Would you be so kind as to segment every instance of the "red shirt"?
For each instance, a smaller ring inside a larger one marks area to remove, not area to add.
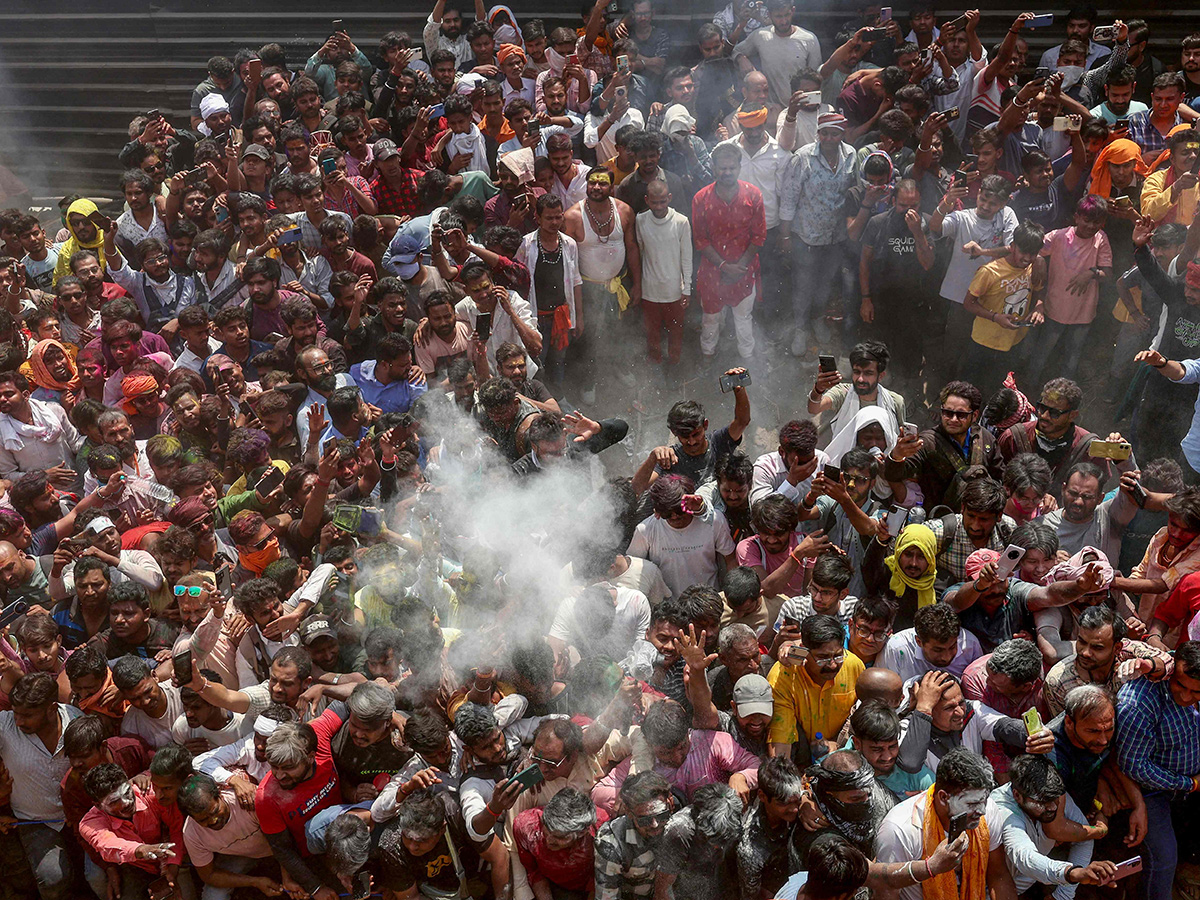
[[[318,736],[313,775],[291,790],[282,789],[270,771],[256,789],[255,810],[264,835],[272,835],[288,831],[301,855],[310,856],[304,831],[306,822],[323,809],[341,802],[340,781],[330,748],[331,739],[344,722],[334,709],[330,708],[309,723]]]
[[[728,203],[719,196],[715,184],[707,185],[696,194],[693,203],[692,229],[694,242],[699,259],[696,281],[696,286],[704,313],[715,314],[727,306],[736,306],[754,291],[761,297],[760,263],[757,254],[751,258],[746,276],[738,282],[722,283],[719,269],[702,252],[711,245],[723,261],[737,261],[752,244],[762,248],[766,240],[765,207],[759,188],[739,180],[737,195]]]
[[[376,268],[374,263],[362,253],[354,250],[347,262],[335,262],[329,259],[332,272],[351,271],[357,276],[369,275],[373,280],[376,276]]]
[[[370,184],[372,193],[378,203],[378,215],[402,215],[415,216],[420,214],[421,208],[418,193],[419,180],[423,174],[420,170],[402,167],[398,187],[391,186],[380,172]]]
[[[1192,618],[1200,609],[1200,572],[1185,575],[1167,597],[1154,611],[1153,618],[1164,622],[1168,627],[1169,632],[1181,628],[1180,641],[1188,639],[1187,630]]]
[[[550,850],[545,844],[545,832],[542,826],[543,808],[533,808],[521,813],[514,822],[513,830],[519,856],[531,885],[544,880],[569,891],[591,893],[594,881],[594,840],[598,829],[609,817],[603,809],[597,809],[597,821],[584,839],[564,851]]]

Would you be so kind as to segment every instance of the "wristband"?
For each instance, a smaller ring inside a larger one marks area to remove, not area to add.
[[[1020,108],[1028,108],[1031,101],[1026,101],[1023,103],[1021,102],[1019,97],[1014,97],[1013,101],[1012,101],[1014,105]]]
[[[919,152],[923,152],[927,153],[932,152],[932,148],[919,145],[918,150]]]
[[[1153,368],[1160,369],[1165,368],[1169,364],[1170,360],[1166,360],[1161,364],[1152,366]]]
[[[501,813],[491,810],[490,803],[485,804],[485,810],[490,814],[496,819],[500,818]]]

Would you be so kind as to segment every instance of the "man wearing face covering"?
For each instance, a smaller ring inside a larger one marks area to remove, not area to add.
[[[58,256],[53,277],[55,285],[61,277],[71,274],[70,259],[79,250],[87,249],[96,252],[102,271],[105,267],[104,236],[88,216],[99,211],[96,204],[86,199],[80,199],[70,205],[67,212],[66,223],[70,236],[66,242],[58,248]]]
[[[819,763],[808,768],[807,773],[813,797],[828,825],[816,831],[794,828],[789,856],[794,868],[802,868],[812,843],[824,834],[835,832],[843,837],[870,858],[875,856],[875,837],[884,818],[895,803],[895,797],[875,779],[874,770],[858,752],[853,750],[838,750],[828,755]]]

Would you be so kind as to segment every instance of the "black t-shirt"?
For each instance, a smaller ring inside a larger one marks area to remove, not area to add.
[[[385,775],[389,778],[402,767],[414,755],[412,750],[394,745],[391,733],[382,740],[365,748],[357,746],[351,739],[348,721],[335,734],[331,742],[331,753],[341,780],[353,786],[371,782],[380,775]]]
[[[563,262],[561,253],[555,255],[555,263],[548,262],[544,250],[539,249],[538,257],[534,266],[533,279],[538,312],[549,312],[567,302],[564,285]]]
[[[401,830],[397,821],[393,819],[379,829],[376,844],[371,853],[371,866],[377,886],[398,893],[409,891],[414,885],[427,884],[438,891],[453,894],[459,890],[459,879],[444,832],[431,852],[418,857],[409,852],[401,839]],[[460,859],[470,847],[460,809],[449,792],[444,791],[437,795],[446,807],[446,816],[450,838]]]
[[[873,216],[866,225],[862,239],[863,246],[869,246],[873,249],[871,290],[873,299],[877,295],[892,296],[903,295],[906,305],[911,305],[915,293],[919,292],[927,274],[917,258],[915,238],[904,219],[894,208],[884,213]],[[928,238],[928,220],[922,215],[922,228]]]
[[[697,487],[715,478],[715,469],[717,464],[740,445],[741,438],[735,440],[730,436],[728,427],[723,427],[708,434],[708,446],[705,452],[698,456],[690,456],[683,451],[682,446],[677,442],[671,446],[677,457],[675,465],[667,471],[656,465],[655,472],[659,475],[682,475],[691,479]]]
[[[97,634],[90,641],[103,651],[108,660],[113,660],[126,655],[131,655],[150,660],[163,650],[172,648],[180,628],[163,619],[153,618],[149,620],[149,632],[147,637],[142,643],[132,644],[114,634],[110,627]]]

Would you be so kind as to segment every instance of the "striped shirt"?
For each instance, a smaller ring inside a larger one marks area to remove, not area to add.
[[[1142,678],[1121,686],[1117,699],[1117,750],[1120,769],[1145,789],[1191,791],[1192,776],[1200,773],[1200,706],[1179,706],[1170,693],[1169,680],[1154,682]]]
[[[655,845],[641,835],[627,816],[621,816],[604,824],[595,837],[595,900],[626,900],[637,897],[648,897],[652,894],[657,866]]]
[[[11,806],[15,817],[20,820],[53,820],[46,824],[58,832],[62,830],[64,817],[61,796],[61,783],[70,768],[70,763],[63,748],[63,734],[67,725],[83,713],[71,705],[59,703],[57,709],[60,725],[57,745],[52,754],[38,736],[24,733],[16,726],[13,711],[0,712],[0,755],[12,779]]]

